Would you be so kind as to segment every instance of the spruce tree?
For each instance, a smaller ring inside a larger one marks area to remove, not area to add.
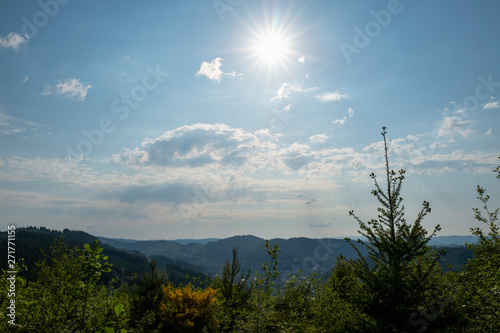
[[[386,127],[382,127],[384,142],[387,189],[384,191],[378,183],[374,172],[370,176],[374,182],[375,188],[372,192],[382,206],[378,210],[379,214],[377,219],[373,219],[368,222],[363,222],[352,210],[348,213],[358,221],[360,229],[359,233],[368,239],[366,243],[358,239],[357,243],[367,248],[367,257],[363,256],[358,248],[350,239],[346,239],[356,251],[359,259],[350,261],[358,278],[362,281],[365,297],[364,305],[368,313],[377,321],[377,331],[384,332],[399,332],[406,329],[413,331],[415,328],[410,323],[413,314],[423,307],[427,298],[435,296],[436,283],[435,279],[440,270],[437,263],[438,253],[431,254],[428,242],[440,229],[439,224],[435,227],[433,232],[429,235],[422,225],[422,220],[431,210],[429,202],[424,201],[423,206],[413,224],[407,223],[404,214],[403,199],[401,195],[402,184],[406,170],[401,170],[397,173],[389,168],[388,153],[386,138]]]
[[[217,279],[214,281],[215,287],[219,290],[223,300],[223,305],[227,315],[226,322],[222,323],[222,331],[227,332],[233,332],[239,319],[243,318],[243,312],[248,305],[251,297],[253,285],[252,281],[250,281],[250,270],[249,268],[246,274],[241,271],[241,262],[238,257],[238,248],[234,247],[232,250],[232,260],[228,260],[224,266],[221,279]]]

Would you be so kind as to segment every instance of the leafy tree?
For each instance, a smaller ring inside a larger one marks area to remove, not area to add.
[[[474,244],[467,244],[467,247],[473,251],[473,258],[465,265],[465,269],[462,274],[464,306],[467,312],[466,316],[471,321],[471,331],[478,332],[487,332],[500,331],[500,229],[497,222],[499,211],[498,207],[495,211],[490,212],[487,203],[490,198],[483,187],[477,186],[477,197],[481,203],[486,215],[485,217],[479,208],[474,208],[475,219],[485,224],[490,228],[487,233],[480,228],[471,228],[472,234],[479,237],[478,242]]]
[[[274,308],[277,325],[282,332],[303,332],[310,331],[311,327],[311,323],[314,316],[314,298],[320,287],[320,281],[316,273],[303,277],[300,269],[297,274],[291,275],[287,279],[280,296],[277,300]]]
[[[37,278],[36,282],[22,283],[16,286],[18,307],[16,322],[18,326],[9,328],[9,331],[32,332],[95,332],[104,326],[107,302],[103,302],[102,297],[106,295],[106,287],[98,284],[101,274],[110,270],[107,257],[101,255],[102,249],[96,240],[93,245],[85,244],[84,249],[75,248],[69,249],[59,238],[40,262],[35,265]]]
[[[265,245],[269,258],[269,262],[264,262],[261,267],[263,273],[255,273],[255,285],[256,287],[253,291],[251,311],[249,319],[245,327],[249,330],[254,332],[271,331],[276,329],[273,314],[275,299],[274,285],[279,276],[278,265],[278,254],[280,250],[276,243],[272,247],[267,239]]]
[[[348,263],[344,258],[338,257],[336,265],[327,281],[319,288],[315,294],[313,327],[312,332],[327,332],[331,333],[335,332],[369,332],[373,331],[374,325],[374,320],[366,313],[362,291],[362,283],[356,275],[353,266]]]
[[[256,284],[259,286],[263,286],[264,292],[269,295],[271,294],[274,283],[279,277],[279,272],[277,268],[279,261],[277,260],[279,251],[280,251],[279,246],[274,243],[272,247],[269,243],[269,240],[266,240],[265,245],[269,259],[269,263],[265,262],[263,264],[261,267],[263,271],[263,275],[258,275]]]
[[[402,202],[401,192],[405,171],[401,170],[397,173],[389,170],[388,153],[385,126],[382,135],[384,139],[387,187],[386,192],[381,189],[374,174],[369,175],[374,180],[375,188],[372,192],[382,206],[378,210],[378,219],[373,219],[368,222],[363,222],[352,210],[348,213],[358,221],[360,228],[359,233],[368,239],[367,243],[357,241],[367,247],[368,258],[363,257],[357,246],[346,239],[358,253],[358,259],[350,261],[356,275],[363,283],[368,311],[377,320],[379,332],[393,332],[412,328],[409,324],[409,317],[421,306],[425,306],[426,299],[436,297],[436,283],[435,279],[440,270],[437,264],[437,254],[429,254],[428,242],[441,228],[437,225],[431,235],[427,236],[427,232],[421,224],[423,219],[431,210],[429,203],[424,200],[422,208],[413,224],[408,224],[404,216],[404,206]]]

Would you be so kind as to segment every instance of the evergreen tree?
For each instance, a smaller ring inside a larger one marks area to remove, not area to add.
[[[241,318],[245,308],[248,304],[252,293],[253,283],[249,280],[250,276],[250,268],[245,275],[241,270],[241,263],[238,257],[238,248],[232,248],[232,260],[228,260],[224,266],[221,279],[216,279],[214,282],[215,288],[219,290],[221,296],[223,301],[224,310],[227,317],[222,326],[223,331],[232,332],[236,326],[237,320]]]
[[[162,288],[166,282],[166,277],[157,270],[155,259],[151,263],[151,273],[144,273],[139,287],[133,295],[130,313],[131,319],[131,324],[137,328],[139,332],[153,332],[160,327],[159,311],[159,307],[163,300],[162,292]]]
[[[408,224],[404,216],[404,206],[402,202],[401,191],[404,178],[405,170],[401,170],[397,173],[389,169],[388,152],[385,127],[381,127],[384,140],[387,190],[383,192],[374,173],[369,176],[374,180],[375,188],[372,192],[382,206],[378,210],[378,218],[365,223],[352,211],[348,213],[359,222],[360,229],[359,233],[369,239],[365,244],[358,239],[358,243],[366,246],[368,253],[367,258],[363,257],[357,246],[352,243],[350,239],[346,239],[358,253],[358,259],[350,261],[358,278],[363,282],[367,309],[379,325],[376,331],[387,332],[399,332],[405,329],[415,329],[409,324],[410,316],[426,303],[428,297],[436,297],[436,274],[440,274],[437,262],[438,253],[430,254],[429,241],[441,228],[438,224],[430,236],[421,224],[423,219],[431,210],[428,202],[424,201],[422,208],[413,224]]]

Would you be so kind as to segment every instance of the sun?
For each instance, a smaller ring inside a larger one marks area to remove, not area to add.
[[[256,57],[259,62],[266,63],[269,65],[275,65],[284,61],[288,53],[290,52],[286,37],[277,31],[266,31],[256,36],[256,39],[252,48],[253,48]]]
[[[302,26],[299,26],[300,20],[300,12],[299,14],[291,9],[285,9],[271,8],[265,6],[262,11],[262,15],[257,17],[251,15],[240,21],[243,30],[235,30],[238,37],[236,37],[234,50],[241,54],[241,61],[247,69],[246,72],[259,79],[266,76],[270,81],[281,80],[285,77],[289,76],[293,76],[296,71],[298,59],[303,56],[299,53],[304,53],[303,46],[303,38],[304,30]]]

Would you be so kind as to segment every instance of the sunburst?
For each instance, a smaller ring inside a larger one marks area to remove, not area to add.
[[[258,20],[252,19],[252,24],[243,24],[249,33],[247,38],[241,41],[246,44],[240,50],[246,53],[245,59],[250,65],[250,72],[264,73],[271,77],[277,77],[290,72],[292,65],[299,55],[295,49],[297,46],[297,34],[292,33],[292,28],[294,21],[290,19],[290,13],[279,16],[272,11],[265,10],[263,20]]]

